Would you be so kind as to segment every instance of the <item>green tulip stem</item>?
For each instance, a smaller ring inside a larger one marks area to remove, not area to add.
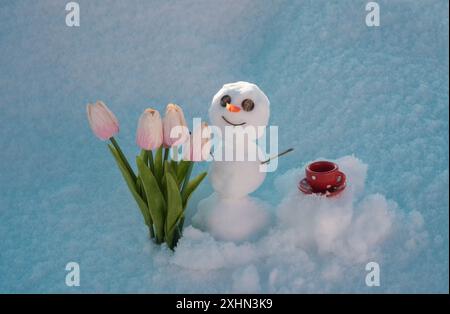
[[[129,163],[122,151],[119,145],[113,136],[112,138],[111,136],[110,140],[113,145],[117,151],[120,157],[125,165],[127,169],[134,181],[135,183],[136,179],[136,176]]]
[[[153,154],[151,150],[149,150],[148,152],[147,150],[148,156],[148,164],[153,174],[154,172],[154,165]]]
[[[164,161],[167,161],[169,156],[170,148],[165,148],[164,153]]]
[[[163,165],[163,173],[165,172],[164,167],[165,169],[165,163],[166,165],[165,161],[167,161],[169,156],[169,152],[170,148],[164,148],[163,163],[162,161]]]
[[[153,164],[153,153],[151,150],[147,150],[147,162],[151,172],[154,173],[155,173],[155,167]],[[151,221],[151,225],[147,228],[150,232],[150,238],[154,239],[155,237],[155,231],[153,228],[153,221]]]

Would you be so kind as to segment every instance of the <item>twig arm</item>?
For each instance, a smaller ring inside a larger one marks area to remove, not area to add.
[[[282,156],[294,150],[293,148],[290,148],[280,153],[275,156],[271,157],[266,160],[261,162],[261,164],[266,164],[270,162],[270,161],[274,159]]]

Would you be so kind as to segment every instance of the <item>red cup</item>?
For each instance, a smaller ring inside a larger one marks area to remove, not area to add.
[[[307,181],[314,191],[319,192],[324,192],[329,189],[335,187],[339,186],[345,182],[346,178],[344,173],[340,171],[338,165],[332,162],[328,161],[317,161],[308,165],[305,170],[306,176]]]

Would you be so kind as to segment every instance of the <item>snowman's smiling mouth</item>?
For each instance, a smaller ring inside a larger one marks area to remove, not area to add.
[[[235,124],[237,123],[233,123],[228,120],[223,116],[222,115],[223,120],[229,124],[235,126],[241,126],[245,124],[247,123],[245,122],[239,123]]]

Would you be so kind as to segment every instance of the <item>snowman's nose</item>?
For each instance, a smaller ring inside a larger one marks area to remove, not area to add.
[[[227,102],[226,108],[228,111],[233,112],[238,112],[242,109],[241,108],[235,105],[228,103]]]

